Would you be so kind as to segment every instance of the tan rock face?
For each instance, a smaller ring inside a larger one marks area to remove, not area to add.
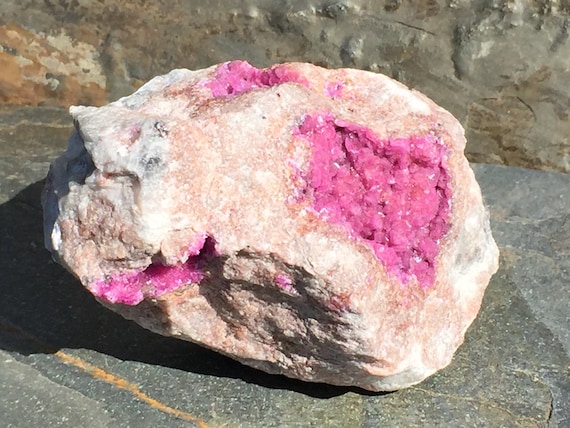
[[[478,186],[464,156],[463,129],[452,116],[429,99],[382,75],[349,69],[331,70],[296,62],[259,70],[243,62],[230,62],[199,71],[177,70],[150,81],[134,94],[102,108],[72,107],[76,128],[67,150],[52,166],[44,194],[46,242],[54,254],[106,306],[156,332],[196,342],[257,368],[309,381],[358,386],[372,390],[393,390],[415,384],[448,364],[479,309],[484,291],[498,264],[498,255]]]
[[[107,100],[106,81],[95,46],[79,41],[74,41],[62,29],[59,33],[49,34],[38,34],[13,24],[0,27],[0,40],[2,44],[0,51],[0,101],[19,104],[37,105],[38,104],[67,105],[78,102],[100,105]]]

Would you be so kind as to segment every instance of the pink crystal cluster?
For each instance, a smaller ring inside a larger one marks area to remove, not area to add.
[[[172,266],[165,266],[161,264],[153,264],[149,266],[142,272],[127,273],[114,275],[108,279],[96,281],[90,285],[90,289],[93,294],[111,303],[121,303],[129,305],[135,305],[139,303],[146,297],[154,298],[185,285],[193,283],[199,283],[205,276],[195,260],[189,259],[186,263]]]
[[[213,80],[206,83],[206,86],[210,88],[214,97],[220,97],[235,96],[258,88],[269,87],[289,82],[293,82],[308,86],[308,81],[300,76],[297,72],[283,65],[276,65],[272,67],[264,69],[259,69],[250,65],[245,61],[232,61],[221,64],[217,69]]]
[[[438,252],[440,240],[449,229],[450,201],[451,195],[449,174],[444,164],[446,149],[443,144],[431,135],[398,138],[380,139],[368,128],[336,119],[330,114],[314,114],[305,116],[294,133],[309,140],[313,149],[310,169],[306,175],[306,188],[301,191],[312,200],[312,208],[326,221],[341,225],[347,229],[351,236],[361,239],[371,246],[378,259],[386,266],[389,272],[398,276],[403,283],[407,283],[415,276],[423,289],[433,285],[435,278],[434,262]]]
[[[104,279],[93,282],[89,286],[90,291],[95,295],[111,303],[120,303],[130,305],[136,305],[147,297],[154,298],[185,285],[199,283],[206,275],[202,268],[207,260],[218,255],[215,249],[215,241],[204,233],[199,239],[189,246],[187,250],[188,257],[186,262],[175,265],[167,266],[160,263],[153,263],[142,271],[128,272],[117,274]]]

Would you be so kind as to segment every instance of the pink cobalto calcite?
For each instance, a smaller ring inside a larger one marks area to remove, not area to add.
[[[448,364],[479,309],[485,289],[498,264],[498,252],[478,185],[464,156],[464,131],[454,117],[422,95],[382,75],[351,69],[328,70],[310,64],[287,63],[260,70],[240,60],[197,71],[177,70],[151,80],[132,95],[103,107],[71,107],[76,127],[66,152],[52,164],[43,196],[46,244],[60,263],[76,275],[101,303],[150,330],[201,344],[256,368],[308,381],[357,386],[375,391],[392,390],[414,385]]]

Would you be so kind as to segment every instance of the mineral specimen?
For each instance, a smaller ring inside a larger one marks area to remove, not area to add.
[[[463,154],[465,140],[459,122],[427,98],[382,75],[350,69],[328,70],[308,64],[288,63],[261,70],[239,60],[197,71],[177,70],[151,80],[134,94],[103,107],[71,107],[76,127],[66,152],[52,164],[44,192],[46,242],[53,255],[106,306],[156,332],[199,343],[259,369],[309,381],[356,386],[376,391],[394,390],[415,384],[448,364],[479,309],[485,288],[498,265],[498,250],[492,238],[479,187]]]

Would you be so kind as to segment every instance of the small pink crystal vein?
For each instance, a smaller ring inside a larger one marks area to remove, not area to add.
[[[92,283],[89,288],[94,295],[112,303],[120,303],[130,305],[136,305],[147,297],[155,298],[167,292],[172,291],[188,284],[198,283],[206,276],[202,269],[205,259],[217,256],[213,239],[203,234],[187,248],[188,258],[186,262],[170,266],[166,266],[159,263],[152,264],[142,271],[119,273]]]
[[[111,303],[121,303],[129,305],[135,305],[139,303],[146,297],[154,298],[188,284],[195,283],[199,283],[205,276],[201,269],[194,262],[190,261],[183,264],[172,266],[164,266],[160,264],[152,264],[143,271],[131,273],[116,274],[105,280],[99,280],[92,284],[90,288],[93,294]]]
[[[294,280],[287,274],[283,272],[280,272],[275,275],[274,280],[276,286],[281,290],[289,294],[297,295],[298,293],[294,286]]]
[[[435,137],[430,135],[384,139],[380,139],[368,128],[333,118],[332,113],[306,115],[294,133],[309,140],[312,146],[312,156],[309,169],[305,176],[306,187],[300,191],[312,201],[312,207],[319,216],[329,222],[341,225],[349,231],[350,235],[367,243],[390,273],[396,274],[403,283],[408,283],[414,276],[423,289],[432,286],[435,280],[435,260],[438,254],[440,239],[448,232],[451,194],[449,174],[445,166],[446,147]]]
[[[221,64],[216,70],[214,78],[205,84],[211,89],[213,97],[230,97],[245,93],[255,89],[274,86],[285,83],[292,82],[308,86],[308,81],[300,76],[298,72],[284,65],[277,65],[264,69],[259,69],[250,65],[245,61],[232,61]]]
[[[327,82],[327,83],[325,87],[325,95],[329,97],[334,99],[343,97],[342,96],[342,95],[344,87],[343,83],[339,81],[336,81],[332,82]]]

